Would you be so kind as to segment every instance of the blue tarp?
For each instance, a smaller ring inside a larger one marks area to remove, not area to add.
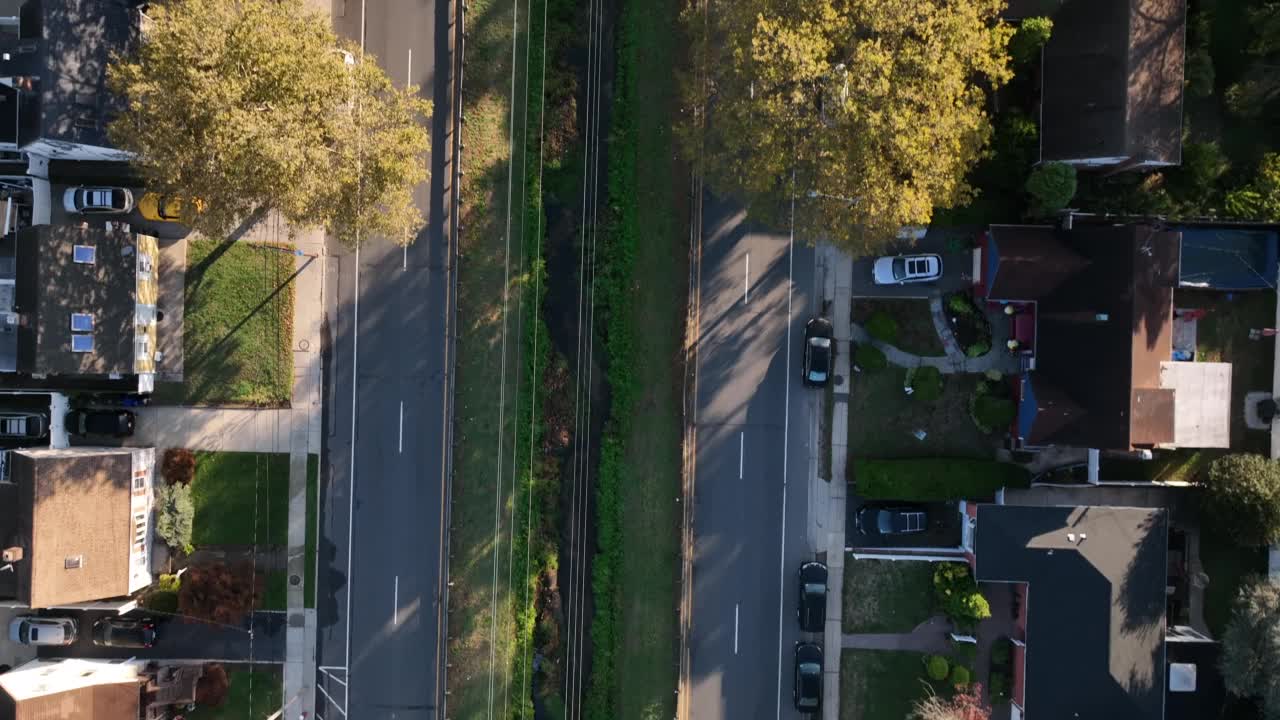
[[[1280,234],[1273,230],[1221,227],[1176,227],[1183,234],[1180,267],[1180,286],[1232,291],[1265,289],[1274,287],[1277,273],[1277,246],[1280,242]]]

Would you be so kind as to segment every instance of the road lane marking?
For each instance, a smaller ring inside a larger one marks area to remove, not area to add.
[[[739,470],[739,479],[742,480],[744,473],[744,455],[745,435],[745,431],[740,432],[740,447]]]
[[[398,575],[394,576],[393,595],[393,613],[392,618],[393,622],[393,626],[398,626]]]
[[[781,720],[781,704],[783,645],[782,639],[784,606],[783,602],[786,571],[785,567],[786,549],[786,518],[788,450],[789,432],[789,400],[791,380],[791,370],[790,363],[792,352],[791,340],[794,251],[794,210],[795,202],[793,197],[791,203],[791,223],[788,241],[788,271],[786,327],[785,366],[783,469],[783,484],[779,592],[778,639],[778,666],[776,704],[776,717]]]
[[[739,610],[740,604],[735,602],[734,636],[734,654],[737,655],[739,647]]]
[[[356,236],[353,323],[352,391],[351,396],[352,409],[351,417],[348,521],[345,618],[344,668],[351,668],[351,601],[352,581],[354,500],[356,475],[356,445],[358,370],[358,336],[360,261],[359,225],[356,225]],[[346,716],[348,698],[344,697],[344,704],[340,711]]]
[[[745,256],[744,279],[744,305],[749,301],[749,281],[750,259],[749,252]]]
[[[404,405],[402,400],[399,405],[399,424],[398,447],[398,452],[403,453],[403,433]]]
[[[345,717],[347,712],[325,691],[322,685],[317,684],[316,688],[320,691],[334,708]],[[345,697],[344,702],[345,704]]]

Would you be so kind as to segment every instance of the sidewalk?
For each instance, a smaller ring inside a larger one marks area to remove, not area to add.
[[[294,384],[290,408],[264,409],[201,407],[137,407],[138,431],[129,444],[150,446],[161,450],[172,447],[211,451],[262,452],[287,452],[290,456],[289,483],[289,520],[286,565],[288,575],[284,670],[285,719],[314,718],[316,661],[316,611],[305,607],[304,576],[315,569],[306,567],[307,455],[322,456],[322,379],[321,332],[324,308],[323,287],[326,263],[323,231],[303,231],[290,238],[286,225],[273,214],[244,235],[241,242],[291,242],[305,255],[295,257],[296,277],[292,344],[294,369]]]
[[[834,399],[831,426],[831,476],[825,484],[828,495],[825,548],[828,571],[828,593],[824,644],[825,650],[823,720],[838,720],[840,700],[840,650],[842,646],[842,614],[845,531],[845,517],[847,448],[851,370],[850,366],[852,331],[851,314],[853,267],[853,260],[832,246],[824,244],[819,246],[820,262],[823,269],[823,299],[830,308],[835,340]]]

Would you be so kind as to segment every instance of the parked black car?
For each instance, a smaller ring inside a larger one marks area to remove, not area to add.
[[[795,647],[795,675],[793,695],[795,708],[803,714],[817,714],[821,709],[823,678],[823,651],[821,645],[814,643],[797,643]]]
[[[149,648],[154,647],[157,637],[157,627],[152,618],[110,617],[99,620],[95,623],[92,630],[92,637],[94,644],[108,647]]]
[[[896,535],[923,533],[928,527],[928,514],[923,506],[909,504],[886,506],[868,504],[861,507],[855,516],[855,526],[861,535]]]
[[[824,628],[827,593],[828,569],[824,564],[812,561],[801,564],[798,574],[799,594],[798,621],[802,631],[809,632],[822,632]]]
[[[804,351],[802,367],[802,381],[807,387],[822,387],[829,383],[833,356],[833,329],[830,321],[822,317],[813,317],[805,324]]]
[[[109,436],[121,438],[133,435],[135,424],[135,416],[133,412],[122,410],[73,410],[67,414],[65,422],[68,432],[78,435],[90,435]]]

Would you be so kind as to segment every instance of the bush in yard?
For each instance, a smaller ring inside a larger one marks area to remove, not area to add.
[[[1258,698],[1266,718],[1280,717],[1280,584],[1261,577],[1254,577],[1241,588],[1231,618],[1223,635],[1220,667],[1228,691],[1241,698]]]
[[[164,592],[177,592],[181,587],[181,577],[175,574],[161,574],[157,583],[157,590]]]
[[[862,370],[868,372],[877,372],[885,369],[888,365],[887,359],[883,352],[878,348],[869,344],[863,344],[858,346],[854,358],[855,365]]]
[[[187,568],[178,596],[180,613],[196,619],[237,626],[252,610],[258,600],[258,588],[253,573],[243,568],[233,569],[223,563],[212,563],[205,565],[194,565]]]
[[[1039,215],[1048,215],[1065,208],[1075,195],[1077,188],[1077,173],[1074,166],[1059,162],[1049,162],[1038,166],[1033,170],[1026,183],[1026,189],[1032,199],[1032,212]]]
[[[1023,20],[1010,40],[1008,48],[1010,56],[1015,65],[1024,66],[1033,63],[1037,58],[1041,50],[1050,38],[1053,26],[1052,20],[1047,17],[1031,17]]]
[[[898,336],[898,325],[895,319],[883,310],[877,310],[866,323],[865,329],[872,338],[891,345],[895,344]]]
[[[990,434],[1008,427],[1016,415],[1016,407],[1012,399],[989,394],[975,394],[971,399],[971,415],[976,426],[986,434]]]
[[[987,720],[990,716],[990,708],[983,702],[981,685],[974,684],[951,695],[939,695],[930,689],[925,698],[915,701],[907,720]]]
[[[1208,472],[1194,479],[1204,490],[1203,508],[1208,519],[1222,528],[1238,544],[1248,547],[1255,547],[1273,544],[1280,540],[1280,463],[1256,454],[1237,453],[1218,458],[1209,465]]]
[[[870,499],[887,499],[919,502],[991,498],[1001,487],[1028,487],[1030,474],[1018,465],[990,460],[959,458],[868,459],[859,458],[854,460],[854,485],[859,494]]]
[[[926,673],[932,679],[937,681],[944,680],[948,675],[950,671],[949,661],[944,657],[940,655],[930,655],[925,658]]]
[[[184,448],[171,448],[165,450],[162,465],[162,474],[167,484],[171,485],[176,484],[188,485],[194,477],[195,457],[193,452]]]
[[[909,385],[913,390],[912,398],[924,402],[934,402],[942,396],[944,383],[941,373],[937,368],[930,366],[922,366],[915,368]]]
[[[967,357],[974,358],[981,357],[991,351],[991,346],[989,342],[980,341],[966,348],[965,353]]]
[[[1223,206],[1228,214],[1239,219],[1271,222],[1280,221],[1280,153],[1267,153],[1262,158],[1254,180],[1245,186],[1231,191],[1227,195]]]
[[[989,686],[990,694],[993,699],[998,699],[1002,700],[1007,699],[1007,693],[1008,679],[1005,673],[1001,672],[991,672],[989,679]]]
[[[971,627],[981,620],[991,616],[989,604],[980,592],[967,564],[944,562],[938,564],[934,572],[933,582],[936,600],[947,616],[958,627]]]
[[[970,684],[971,678],[971,672],[967,667],[957,664],[952,668],[949,679],[951,684],[956,687],[964,687]]]
[[[1195,213],[1203,214],[1208,212],[1216,199],[1219,180],[1230,170],[1230,163],[1217,141],[1184,143],[1181,164],[1176,168],[1168,172],[1169,184],[1176,194],[1188,204],[1188,210]]]
[[[204,666],[202,675],[197,682],[195,693],[195,703],[199,706],[219,707],[224,703],[230,684],[227,672],[220,663],[211,663]]]
[[[156,489],[156,532],[170,547],[190,553],[191,549],[192,531],[194,512],[190,486],[183,484],[161,484]]]
[[[977,310],[972,299],[968,295],[961,293],[956,293],[949,296],[947,300],[947,308],[951,313],[964,316],[976,314]]]

